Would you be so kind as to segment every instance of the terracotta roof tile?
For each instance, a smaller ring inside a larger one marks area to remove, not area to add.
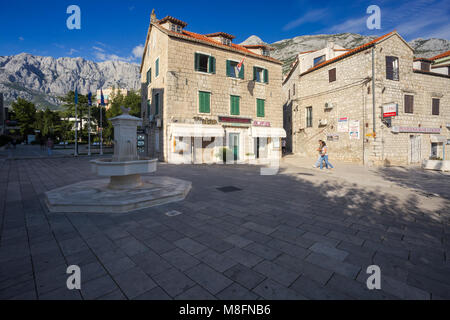
[[[442,53],[434,57],[430,58],[430,60],[435,60],[449,56],[450,56],[450,51],[448,51],[443,53]]]
[[[235,36],[222,32],[217,32],[215,33],[207,34],[204,36],[209,37],[213,37],[222,36],[229,39],[235,39]]]
[[[187,26],[188,25],[187,23],[175,18],[171,16],[166,16],[166,17],[162,19],[157,23],[162,24],[166,22],[166,21],[170,21],[177,24],[181,25],[183,28]]]

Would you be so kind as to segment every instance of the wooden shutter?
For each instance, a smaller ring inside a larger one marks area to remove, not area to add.
[[[245,73],[245,66],[246,65],[242,64],[241,70],[239,74],[239,78],[241,79],[244,79]]]
[[[158,77],[159,75],[159,58],[158,58],[155,63],[155,77]]]
[[[439,115],[440,101],[440,99],[432,99],[432,115]]]
[[[256,81],[257,79],[257,67],[253,67],[253,81]]]
[[[199,101],[200,107],[199,109],[200,113],[210,113],[210,93],[208,92],[201,92],[200,90],[199,95]]]
[[[412,95],[405,95],[404,100],[405,98],[405,108],[404,112],[407,113],[413,113],[414,96]]]
[[[386,56],[386,79],[390,80],[394,80],[393,69],[393,57],[389,56]]]
[[[212,56],[210,56],[209,59],[209,73],[215,74],[216,72],[216,59]]]
[[[230,101],[231,109],[230,111],[231,115],[239,115],[240,113],[239,107],[240,101],[240,97],[238,96],[230,96]]]
[[[265,117],[265,100],[261,99],[257,99],[257,116],[260,117]]]
[[[336,68],[329,70],[329,81],[330,83],[336,81]]]
[[[200,54],[196,53],[195,54],[195,71],[199,71],[200,59]]]
[[[155,94],[155,115],[158,115],[159,113],[159,107],[160,101],[159,101],[160,96],[159,94]]]
[[[232,61],[228,60],[226,62],[226,73],[229,78],[231,75],[231,62]]]
[[[264,75],[264,83],[269,83],[269,73],[267,69],[264,69],[263,73]]]

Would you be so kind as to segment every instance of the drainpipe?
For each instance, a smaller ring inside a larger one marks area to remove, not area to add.
[[[373,113],[373,127],[374,141],[376,138],[376,108],[375,104],[376,104],[375,85],[375,44],[372,48],[372,85]]]

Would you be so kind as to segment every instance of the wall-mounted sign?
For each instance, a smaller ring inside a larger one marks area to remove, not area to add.
[[[339,134],[331,134],[327,135],[327,141],[331,142],[335,142],[339,141],[340,137]]]
[[[266,121],[254,121],[253,124],[253,126],[262,127],[271,127],[271,123]]]
[[[351,120],[349,123],[349,133],[350,139],[357,140],[361,139],[360,138],[360,121],[358,120]]]
[[[349,132],[349,119],[347,117],[343,117],[338,119],[338,129],[337,127],[338,132],[345,132],[345,133]]]
[[[199,117],[194,117],[193,120],[198,123],[200,123],[204,125],[217,125],[218,123],[218,121],[214,119],[210,119]]]
[[[391,103],[393,104],[388,104],[383,106],[383,118],[385,118],[394,117],[398,115],[398,104],[395,104]]]
[[[219,122],[225,123],[240,124],[246,124],[250,125],[252,122],[252,120],[250,119],[242,118],[228,117],[220,116],[219,118]]]
[[[433,128],[413,127],[406,127],[394,126],[396,127],[392,127],[392,132],[395,133],[415,133],[434,134],[439,134],[441,133],[441,129],[439,128]]]

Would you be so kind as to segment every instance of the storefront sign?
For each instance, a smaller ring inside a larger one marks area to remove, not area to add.
[[[383,118],[385,118],[394,117],[398,115],[398,105],[396,104],[388,104],[383,106]]]
[[[403,127],[395,126],[397,127],[392,127],[392,132],[395,133],[415,133],[434,134],[439,134],[441,133],[441,129],[439,128],[433,128],[413,127]]]
[[[210,119],[198,117],[194,117],[193,120],[198,123],[200,123],[204,125],[217,125],[218,123],[218,121],[214,119]]]
[[[345,132],[345,133],[349,132],[349,119],[347,117],[343,117],[338,119],[338,132]]]
[[[262,127],[271,127],[271,123],[270,122],[262,121],[254,121],[253,124],[253,126]]]
[[[361,139],[360,138],[360,121],[358,120],[351,120],[349,123],[349,133],[350,139],[357,140]]]
[[[219,122],[225,123],[240,124],[246,124],[250,125],[252,120],[250,119],[241,118],[227,117],[221,117],[223,116],[219,117]]]

